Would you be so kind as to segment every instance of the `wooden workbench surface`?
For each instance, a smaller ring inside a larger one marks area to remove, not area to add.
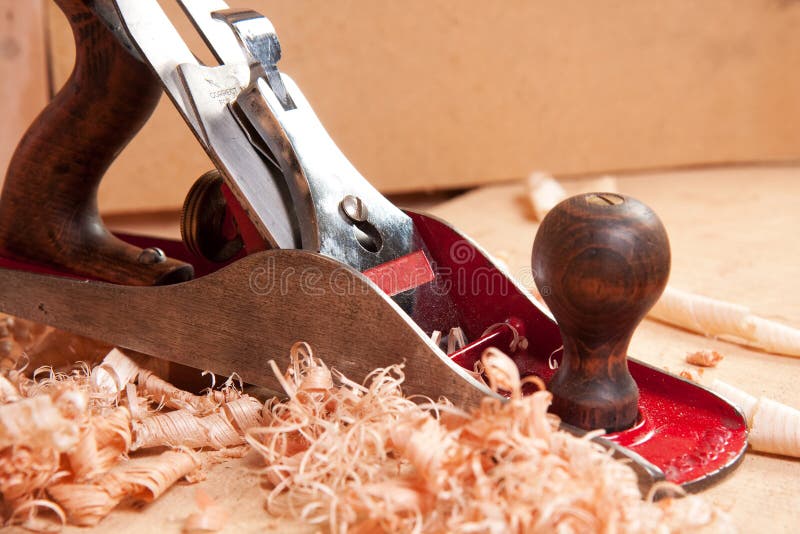
[[[673,257],[671,285],[750,306],[757,313],[800,328],[800,242],[796,236],[800,225],[800,168],[761,168],[704,170],[633,176],[618,179],[619,190],[650,204],[661,217],[670,235]],[[194,503],[195,488],[201,487],[212,497],[230,506],[231,515],[225,532],[312,532],[316,529],[273,520],[263,510],[255,467],[258,461],[251,457],[214,467],[207,481],[193,486],[180,484],[144,510],[120,509],[104,520],[96,530],[106,532],[179,532],[184,518],[196,510]],[[632,341],[631,355],[677,372],[687,366],[682,362],[686,351],[710,347],[726,355],[718,368],[705,371],[704,379],[719,378],[757,395],[766,395],[796,407],[800,406],[800,389],[795,385],[800,374],[800,359],[765,354],[725,342],[708,339],[651,321],[643,322]],[[742,532],[791,532],[797,527],[800,498],[800,461],[748,452],[741,466],[718,485],[704,492],[709,498],[732,513]],[[522,185],[514,184],[477,189],[435,207],[429,211],[446,219],[508,262],[511,271],[525,283],[530,283],[530,252],[536,225],[527,206]],[[575,191],[584,187],[577,181],[566,186]],[[66,532],[89,532],[84,529],[69,528]]]

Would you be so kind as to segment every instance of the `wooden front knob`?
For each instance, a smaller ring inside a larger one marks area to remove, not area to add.
[[[562,363],[547,387],[553,395],[552,410],[566,422],[584,429],[605,428],[609,433],[628,428],[636,422],[638,414],[638,388],[627,368],[627,349],[634,330],[662,293],[666,285],[670,267],[670,250],[667,234],[657,215],[646,205],[630,197],[612,193],[592,193],[572,197],[555,206],[541,223],[533,245],[532,264],[535,282],[560,327],[564,348]]]

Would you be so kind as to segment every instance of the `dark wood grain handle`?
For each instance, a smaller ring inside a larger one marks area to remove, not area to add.
[[[552,410],[566,422],[585,429],[603,428],[610,432],[625,429],[635,423],[638,413],[638,388],[627,368],[627,349],[634,330],[665,289],[670,269],[670,249],[667,234],[659,218],[649,207],[630,197],[608,193],[593,193],[569,198],[553,208],[541,223],[534,242],[532,264],[536,284],[559,325],[564,346],[563,361],[547,387],[553,394]]]
[[[65,85],[27,130],[10,162],[0,200],[0,252],[5,256],[46,265],[56,269],[117,283],[143,285],[169,283],[192,278],[192,266],[132,246],[117,239],[103,225],[97,206],[97,188],[110,164],[149,118],[161,95],[160,85],[148,67],[128,53],[90,7],[91,0],[55,0],[70,22],[76,43],[76,62],[72,73]]]

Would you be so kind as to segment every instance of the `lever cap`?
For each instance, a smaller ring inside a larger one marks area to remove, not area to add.
[[[670,250],[667,234],[657,215],[646,205],[630,197],[614,193],[589,193],[568,198],[553,208],[541,223],[534,242],[532,264],[535,282],[560,327],[564,348],[561,365],[547,387],[553,395],[552,410],[566,422],[585,429],[605,428],[609,433],[627,428],[636,422],[638,411],[638,388],[627,368],[627,349],[634,330],[662,293],[666,285],[670,267]]]

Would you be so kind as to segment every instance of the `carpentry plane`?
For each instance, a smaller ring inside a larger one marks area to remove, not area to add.
[[[524,375],[539,374],[554,394],[553,409],[573,433],[600,427],[610,432],[597,440],[631,460],[646,483],[665,479],[696,490],[737,465],[746,447],[746,423],[740,411],[713,392],[626,356],[631,334],[666,285],[670,262],[668,239],[658,217],[643,204],[622,195],[596,194],[574,197],[559,205],[544,221],[534,246],[533,265],[538,285],[552,313],[506,274],[478,245],[439,219],[396,207],[369,184],[337,148],[294,81],[278,69],[282,49],[270,20],[249,9],[232,9],[220,0],[179,1],[219,64],[205,65],[196,59],[156,0],[55,0],[71,22],[78,54],[71,78],[32,125],[14,153],[0,201],[0,310],[217,374],[236,372],[247,382],[278,388],[266,361],[288,361],[289,348],[298,340],[307,341],[329,364],[352,377],[363,377],[375,368],[405,361],[405,392],[447,397],[460,406],[474,404],[492,392],[471,371],[485,349],[494,346],[508,353]],[[181,241],[110,234],[97,212],[96,188],[113,160],[146,121],[164,91],[215,165],[189,191],[183,212]],[[561,365],[556,372],[547,363],[553,354]],[[436,331],[446,335],[441,343],[431,338]]]

